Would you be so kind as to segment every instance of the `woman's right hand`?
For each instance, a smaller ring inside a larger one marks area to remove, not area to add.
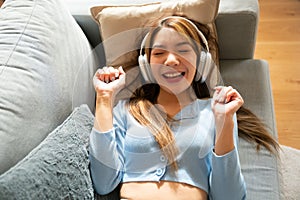
[[[103,67],[102,69],[98,69],[94,76],[93,81],[94,86],[97,94],[95,114],[94,128],[101,132],[105,132],[109,130],[113,127],[113,114],[112,114],[114,98],[119,91],[125,87],[125,73],[121,66],[117,69],[110,67]]]
[[[121,66],[117,69],[112,67],[103,67],[102,69],[98,69],[95,74],[93,80],[94,87],[96,92],[98,96],[106,95],[104,96],[110,95],[114,95],[119,92],[119,91],[125,87],[125,78],[126,74]]]

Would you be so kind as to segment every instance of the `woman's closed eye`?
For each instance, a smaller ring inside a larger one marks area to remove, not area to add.
[[[176,51],[180,54],[183,54],[188,53],[192,51],[192,49],[188,48],[184,49],[180,49]]]
[[[167,52],[168,52],[167,50],[163,49],[153,49],[151,53],[153,56],[159,56],[163,55]],[[178,55],[183,54],[189,53],[193,51],[191,48],[182,48],[184,49],[179,49],[175,50],[174,54],[175,53],[176,54],[180,54]]]
[[[163,49],[152,49],[151,55],[152,54],[154,56],[158,56],[162,55],[167,51]]]

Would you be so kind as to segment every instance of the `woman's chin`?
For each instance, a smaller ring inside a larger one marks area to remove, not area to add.
[[[181,85],[183,84],[178,85],[172,84],[174,85],[165,84],[161,85],[160,83],[160,87],[167,92],[171,94],[178,95],[186,91],[187,91],[187,90],[189,87],[189,85]]]

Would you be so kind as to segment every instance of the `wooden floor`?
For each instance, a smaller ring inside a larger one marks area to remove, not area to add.
[[[259,0],[260,8],[260,18],[258,30],[255,58],[264,59],[269,62],[271,80],[274,99],[278,133],[279,137],[279,142],[284,145],[290,146],[295,148],[300,149],[300,0]]]

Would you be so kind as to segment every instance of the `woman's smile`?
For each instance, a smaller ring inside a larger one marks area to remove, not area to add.
[[[166,81],[172,83],[181,81],[184,77],[186,73],[184,72],[167,72],[162,74],[163,78],[165,78]]]

